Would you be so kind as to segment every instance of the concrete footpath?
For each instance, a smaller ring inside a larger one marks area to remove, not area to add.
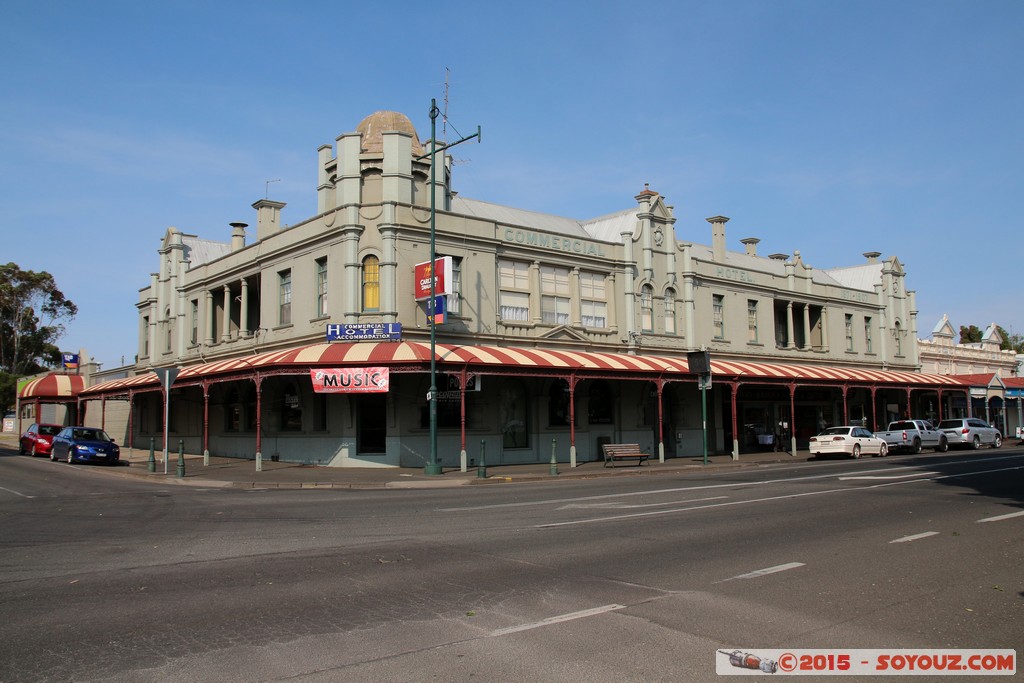
[[[589,479],[612,476],[645,476],[747,467],[771,463],[805,461],[810,457],[808,451],[799,451],[795,454],[768,452],[744,454],[737,461],[728,455],[709,455],[706,464],[702,455],[671,458],[662,463],[655,458],[638,465],[633,461],[606,468],[603,462],[585,462],[572,469],[568,463],[558,463],[555,474],[549,464],[504,465],[488,466],[484,473],[474,466],[465,472],[446,467],[441,475],[427,475],[422,468],[338,468],[262,460],[262,470],[257,472],[255,460],[234,458],[210,457],[208,466],[201,455],[185,454],[183,476],[178,475],[178,452],[171,452],[165,467],[161,452],[155,453],[154,472],[150,472],[149,451],[122,447],[120,466],[107,468],[99,465],[75,465],[101,470],[115,476],[135,478],[161,484],[268,489],[334,489],[436,488],[469,485],[489,485],[531,481],[550,481],[572,479]],[[17,454],[18,435],[5,433],[0,436],[0,447],[8,454]]]

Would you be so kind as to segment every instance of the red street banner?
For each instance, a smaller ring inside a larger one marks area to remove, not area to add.
[[[435,281],[434,290],[434,295],[450,294],[449,287],[451,283],[453,274],[453,262],[452,257],[446,256],[435,259],[433,266],[429,261],[414,265],[414,297],[417,301],[426,299],[430,300],[432,273]]]
[[[359,368],[315,369],[310,370],[314,393],[383,393],[389,391],[389,367],[361,367]]]

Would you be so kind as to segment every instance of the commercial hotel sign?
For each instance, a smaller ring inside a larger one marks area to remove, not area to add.
[[[503,228],[501,232],[503,241],[537,248],[546,249],[557,252],[579,254],[607,258],[603,245],[588,241],[570,237],[566,237],[513,228]]]

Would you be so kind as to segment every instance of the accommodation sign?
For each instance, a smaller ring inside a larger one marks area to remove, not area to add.
[[[319,368],[310,370],[314,393],[384,393],[389,391],[389,367],[359,367],[357,368]]]
[[[401,341],[402,323],[368,323],[366,324],[327,324],[326,329],[326,341]]]

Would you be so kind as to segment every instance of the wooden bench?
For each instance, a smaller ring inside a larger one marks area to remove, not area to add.
[[[650,457],[649,454],[642,453],[638,444],[603,444],[602,446],[604,457],[605,467],[614,466],[614,463],[619,460],[638,460],[638,464],[641,464]]]

